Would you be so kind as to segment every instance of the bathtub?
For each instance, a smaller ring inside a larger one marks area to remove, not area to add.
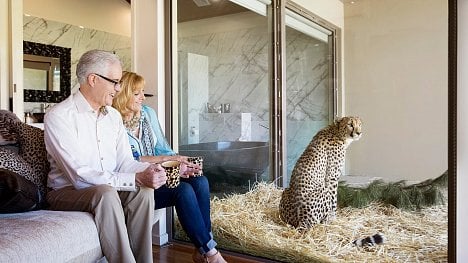
[[[246,180],[254,180],[263,174],[269,165],[269,146],[268,142],[250,141],[222,141],[218,142],[211,142],[194,144],[182,145],[179,148],[179,154],[189,156],[201,156],[204,158],[203,167],[204,174],[209,177],[210,181],[217,182],[221,181],[231,184],[244,184]]]

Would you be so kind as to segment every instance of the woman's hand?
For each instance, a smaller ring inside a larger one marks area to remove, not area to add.
[[[188,156],[179,155],[175,155],[169,156],[159,155],[161,156],[141,156],[140,161],[145,162],[149,162],[154,164],[161,163],[167,161],[179,161],[180,163],[180,176],[183,178],[189,178],[189,177],[199,173],[202,169],[201,165],[195,164],[194,164],[188,161]]]
[[[189,177],[199,173],[202,168],[200,165],[189,162],[188,161],[188,157],[186,156],[178,156],[178,159],[177,159],[180,163],[180,176],[183,178],[189,178]]]

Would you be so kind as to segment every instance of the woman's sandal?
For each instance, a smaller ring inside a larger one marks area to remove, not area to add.
[[[203,255],[200,254],[197,249],[195,249],[192,255],[193,262],[196,263],[205,263],[206,261]]]
[[[203,255],[201,255],[196,249],[192,255],[192,258],[194,262],[195,263],[227,263],[227,262],[221,255],[218,250],[214,255],[209,256]]]

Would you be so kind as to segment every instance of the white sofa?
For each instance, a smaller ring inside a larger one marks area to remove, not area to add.
[[[85,212],[37,210],[21,213],[0,213],[0,263],[7,262],[94,262],[105,262],[101,249],[97,229],[92,214]],[[14,148],[26,149],[35,148],[26,141],[22,146],[19,134],[7,134],[12,131],[16,132],[20,129],[25,129],[24,125],[16,130],[12,129],[19,120],[4,110],[0,110],[0,153],[3,157],[0,161],[0,169],[5,169],[9,171],[16,169],[18,160],[31,163],[46,162],[46,158],[39,158],[35,155],[28,158],[26,154],[18,157],[20,151]],[[166,220],[165,209],[155,210],[155,217],[153,231],[153,244],[158,245],[164,244],[169,240],[166,231]],[[5,145],[1,143],[2,136],[12,138],[18,137],[18,143],[13,145]],[[40,172],[39,179],[34,182],[45,182],[44,178],[49,170]],[[37,133],[43,137],[42,129],[32,128]],[[26,173],[25,179],[32,173],[32,169],[30,173]],[[15,163],[13,168],[6,166]],[[0,184],[0,197],[3,189]],[[13,162],[8,162],[9,157]],[[45,148],[41,151],[45,154]]]
[[[92,214],[84,212],[38,210],[22,213],[4,214],[0,214],[0,262],[10,263],[31,262],[39,263],[68,262],[106,262],[102,253],[97,231]],[[165,209],[160,209],[155,211],[155,224],[153,228],[153,244],[160,245],[167,243],[168,236],[165,230]]]

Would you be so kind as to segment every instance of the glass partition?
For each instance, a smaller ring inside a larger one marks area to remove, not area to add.
[[[179,153],[205,157],[205,172],[212,190],[212,211],[213,233],[221,249],[287,262],[354,261],[390,261],[401,257],[414,262],[428,258],[432,261],[445,261],[447,257],[447,153],[447,1],[434,0],[428,5],[425,0],[410,1],[340,1],[338,13],[343,16],[343,27],[339,28],[291,1],[272,1],[272,6],[264,1],[216,1],[227,5],[219,9],[213,8],[215,1],[191,1],[178,0],[177,44],[172,46],[177,52],[177,110]],[[294,199],[282,208],[279,204],[298,158],[317,132],[343,116],[359,116],[362,120],[362,138],[350,146],[348,139],[338,136],[328,140],[346,147],[344,157],[336,152],[317,151],[320,159],[308,159],[319,166],[321,161],[345,163],[336,189],[337,212],[326,221],[321,221],[306,231],[301,231],[285,223],[279,214],[288,205],[305,214],[313,208],[326,206],[320,197],[312,201],[307,198],[327,191],[330,173],[312,174],[303,169],[302,184],[307,185],[295,193]],[[397,246],[374,246],[365,250],[366,259],[355,245],[372,236],[382,237],[378,233],[399,242]],[[179,225],[175,223],[175,239],[188,240]],[[268,182],[262,188],[249,191],[256,182]],[[308,176],[318,177],[313,186]],[[209,6],[193,6],[203,2]],[[306,5],[313,10],[314,4]]]
[[[333,121],[335,116],[334,107],[335,103],[334,88],[334,54],[332,32],[320,25],[286,8],[286,101],[287,161],[287,177],[286,184],[288,184],[291,173],[297,160],[316,133]]]
[[[208,5],[200,6],[194,1],[184,1],[178,0],[178,8],[177,40],[179,107],[179,154],[191,156],[202,156],[204,160],[204,174],[209,178],[211,193],[220,196],[231,193],[246,193],[256,181],[269,181],[268,169],[269,163],[269,61],[268,53],[270,42],[267,14],[267,5],[260,1],[210,1]]]

